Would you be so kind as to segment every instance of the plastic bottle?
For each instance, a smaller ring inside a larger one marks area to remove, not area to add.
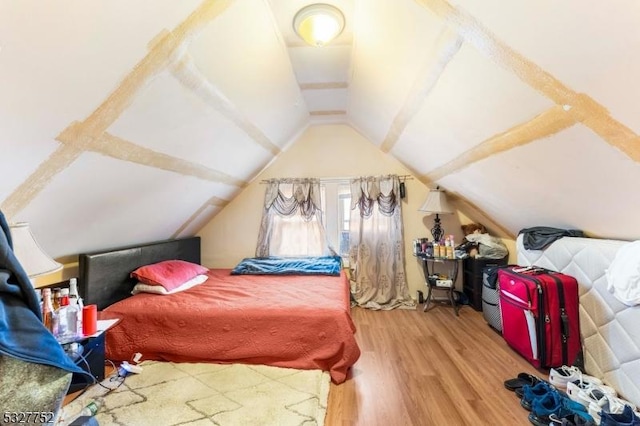
[[[104,399],[100,397],[96,397],[89,402],[82,410],[77,417],[86,416],[95,416],[101,407],[104,406]]]
[[[452,241],[449,237],[447,237],[446,242],[446,258],[449,259],[453,259],[454,257],[454,255]]]
[[[78,305],[78,301],[75,299],[71,299],[70,304],[60,309],[58,317],[59,319],[59,333],[58,340],[62,342],[74,341],[78,338],[83,336],[82,325],[82,310]]]

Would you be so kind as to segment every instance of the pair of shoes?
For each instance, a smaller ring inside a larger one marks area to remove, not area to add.
[[[544,381],[541,381],[536,384],[532,386],[530,385],[526,385],[522,388],[523,394],[522,398],[520,403],[522,407],[529,411],[532,411],[534,401],[538,400],[544,397],[550,393],[557,393],[557,390],[553,388],[550,384]]]
[[[590,403],[588,407],[588,411],[597,423],[601,424],[601,417],[608,415],[621,415],[628,408],[632,415],[634,415],[635,407],[628,401],[612,396],[605,394],[599,399]]]
[[[549,382],[555,386],[555,387],[563,390],[567,388],[567,383],[578,381],[582,383],[586,382],[586,383],[602,385],[602,381],[595,377],[584,374],[578,367],[564,365],[558,368],[551,368],[549,376]]]
[[[606,395],[616,397],[617,395],[616,391],[611,387],[604,385],[591,384],[591,383],[575,381],[567,383],[566,393],[571,399],[587,407],[593,402],[597,402],[602,399]]]
[[[506,389],[513,391],[516,391],[526,385],[532,386],[543,380],[538,377],[525,372],[520,372],[516,378],[509,379],[503,382]]]
[[[640,418],[633,410],[631,406],[626,405],[621,413],[610,413],[602,411],[601,418],[599,425],[603,426],[640,426]]]
[[[590,421],[593,425],[594,420],[582,405],[573,401],[557,391],[555,392],[550,392],[541,398],[533,400],[532,409],[528,417],[529,421],[536,426],[547,426],[552,424],[552,419],[559,419],[562,425],[562,419],[566,419],[566,424],[581,424],[588,425]]]

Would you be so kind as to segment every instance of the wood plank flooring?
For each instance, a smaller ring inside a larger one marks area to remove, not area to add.
[[[487,325],[480,313],[467,306],[461,308],[459,317],[455,316],[450,306],[437,306],[424,313],[420,305],[417,310],[372,311],[354,307],[352,313],[357,329],[356,337],[363,354],[352,369],[348,380],[340,385],[331,384],[326,422],[326,426],[343,425],[403,425],[531,425],[527,419],[528,412],[521,407],[515,394],[504,387],[503,382],[523,371],[547,379],[548,370],[537,370],[509,348],[501,336]]]

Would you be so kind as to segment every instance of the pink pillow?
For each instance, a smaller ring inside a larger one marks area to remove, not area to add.
[[[131,293],[133,295],[140,293],[148,293],[162,295],[169,295],[184,291],[203,283],[208,280],[208,275],[199,275],[194,278],[186,282],[170,291],[167,291],[164,287],[157,285],[148,285],[140,282],[135,285]]]
[[[145,284],[150,285],[162,286],[168,292],[180,286],[191,279],[199,275],[208,273],[208,269],[204,266],[180,260],[169,260],[141,267],[132,272],[130,276]]]

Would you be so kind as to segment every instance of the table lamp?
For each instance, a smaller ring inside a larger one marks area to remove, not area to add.
[[[33,279],[39,276],[52,273],[58,271],[63,268],[63,265],[57,262],[44,252],[31,232],[28,223],[24,222],[9,225],[13,244],[13,250],[15,255],[23,268],[33,283]]]
[[[449,206],[444,192],[438,187],[435,189],[430,190],[426,200],[418,210],[426,212],[430,214],[435,214],[434,225],[431,231],[434,241],[440,241],[444,233],[444,229],[441,227],[439,215],[442,214],[448,214],[453,213],[453,209]]]

